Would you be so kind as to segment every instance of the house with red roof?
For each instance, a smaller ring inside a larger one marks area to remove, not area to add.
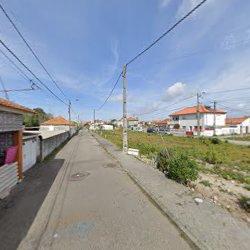
[[[156,120],[154,123],[155,126],[162,129],[166,129],[169,128],[171,120],[170,118],[167,118],[163,120]]]
[[[237,128],[237,132],[240,134],[241,133],[250,133],[250,116],[248,117],[244,117],[230,118],[226,118],[226,125],[231,128]]]
[[[44,122],[40,125],[40,130],[43,131],[68,131],[75,126],[72,122],[70,122],[64,118],[60,116],[59,116]]]
[[[175,112],[171,114],[170,115],[170,127],[173,128],[179,128],[184,130],[185,131],[196,131],[198,130],[197,123],[197,106],[192,106],[194,107],[188,107]],[[199,106],[200,126],[200,130],[203,131],[208,129],[212,129],[215,121],[215,125],[217,129],[218,128],[225,126],[226,122],[226,112],[222,110],[214,110],[207,106],[201,105]]]

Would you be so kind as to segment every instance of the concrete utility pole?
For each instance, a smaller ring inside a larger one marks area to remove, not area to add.
[[[95,108],[93,111],[93,123],[95,123]]]
[[[199,138],[200,136],[200,102],[199,98],[201,97],[201,94],[197,93],[197,134]]]
[[[214,103],[214,109],[213,107],[214,113],[213,127],[214,128],[213,135],[216,136],[216,106],[217,102],[216,101],[212,102]]]
[[[68,112],[69,118],[69,122],[71,122],[71,101],[69,100]]]
[[[123,70],[123,152],[126,153],[128,152],[128,147],[127,130],[127,125],[128,127],[127,118],[127,108],[126,87],[127,89],[126,82],[126,69],[127,65],[125,64],[124,63]]]
[[[69,123],[71,123],[71,102],[69,99],[68,113],[69,119]],[[71,127],[69,124],[69,131],[71,134]]]

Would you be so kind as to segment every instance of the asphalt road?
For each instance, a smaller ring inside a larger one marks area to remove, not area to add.
[[[29,233],[19,249],[32,249],[36,248],[43,249],[106,249],[110,250],[115,249],[150,249],[190,249],[190,247],[178,230],[153,204],[139,188],[122,169],[119,165],[100,145],[89,133],[83,131],[68,144],[65,147],[72,147],[72,154],[66,154],[64,160],[68,165],[61,183],[57,180],[53,183],[52,190],[56,190],[54,185],[60,185],[56,194],[55,199],[52,199],[52,193],[48,195],[50,202],[54,200],[51,212],[45,212],[50,205],[48,200],[40,211]],[[42,223],[46,224],[44,232],[39,237],[39,234],[42,229]],[[49,215],[46,223],[46,213]],[[60,171],[64,171],[62,166]]]

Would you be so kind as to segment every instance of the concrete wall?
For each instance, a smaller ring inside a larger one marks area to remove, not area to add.
[[[22,129],[23,125],[23,118],[21,114],[17,114],[6,112],[4,112],[0,111],[0,132],[11,131],[17,131],[21,129]]]
[[[41,160],[42,160],[51,153],[58,147],[68,139],[70,138],[70,133],[68,132],[64,132],[47,138],[46,139],[42,139],[40,145],[41,156]]]

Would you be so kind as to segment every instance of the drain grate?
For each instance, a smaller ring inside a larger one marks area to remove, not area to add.
[[[83,179],[89,175],[91,173],[86,172],[82,173],[81,172],[77,172],[77,173],[71,175],[70,177],[70,181],[79,181]]]

